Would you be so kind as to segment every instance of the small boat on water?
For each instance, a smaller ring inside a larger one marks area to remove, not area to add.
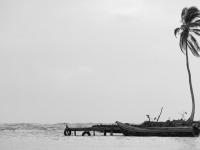
[[[129,136],[165,136],[172,137],[170,136],[177,137],[194,137],[199,136],[199,131],[198,127],[194,126],[176,127],[148,127],[142,128],[144,127],[138,127],[123,123],[116,121],[116,123],[119,127],[124,135]]]

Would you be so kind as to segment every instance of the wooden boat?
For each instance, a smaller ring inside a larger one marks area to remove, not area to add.
[[[129,136],[162,136],[185,137],[192,137],[199,136],[199,131],[198,127],[194,126],[180,127],[151,127],[147,128],[137,127],[127,124],[126,124],[116,121],[117,124],[121,130],[124,135]]]

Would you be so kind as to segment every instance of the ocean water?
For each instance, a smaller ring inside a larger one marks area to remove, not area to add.
[[[81,136],[81,133],[77,133],[79,136],[64,136],[63,133],[65,126],[64,122],[59,124],[0,124],[0,150],[200,150],[200,137],[127,137],[120,134],[112,136],[105,136],[101,133],[99,133],[95,136]],[[71,126],[89,126],[89,124],[85,125],[75,124]]]

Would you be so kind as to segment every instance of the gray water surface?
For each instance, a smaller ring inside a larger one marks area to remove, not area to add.
[[[86,136],[82,137],[80,132],[79,136],[69,136],[67,137],[63,135],[63,131],[65,127],[64,123],[58,124],[0,124],[0,150],[122,150],[120,149],[127,150],[131,149],[138,150],[200,150],[200,137],[128,137],[120,135],[112,136],[104,136],[100,133],[95,136],[90,137]]]

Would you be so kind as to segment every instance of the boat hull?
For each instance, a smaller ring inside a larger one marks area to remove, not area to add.
[[[192,137],[199,136],[199,131],[197,127],[197,129],[191,126],[192,127],[163,127],[145,128],[137,127],[122,123],[117,121],[118,122],[116,122],[119,127],[124,135],[129,136],[160,136],[177,137]]]

